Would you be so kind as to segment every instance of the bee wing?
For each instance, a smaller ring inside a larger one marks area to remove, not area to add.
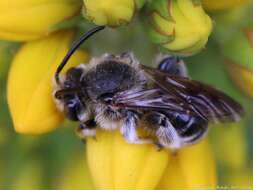
[[[238,121],[243,112],[242,107],[238,103],[228,96],[222,92],[210,86],[191,79],[173,75],[168,74],[155,69],[144,66],[141,66],[147,78],[153,83],[153,87],[148,89],[136,90],[138,89],[117,93],[113,98],[114,105],[119,106],[133,108],[146,109],[165,110],[174,112],[183,113],[194,116],[199,116],[203,119],[207,121],[221,122],[230,121]]]
[[[220,91],[210,86],[197,81],[182,77],[174,75],[170,75],[155,69],[142,65],[141,67],[148,78],[154,82],[154,84],[162,89],[166,92],[170,93],[170,95],[178,98],[184,105],[188,105],[190,107],[189,110],[199,116],[207,120],[216,122],[217,121],[225,122],[226,121],[238,121],[243,113],[243,109],[240,104],[235,101],[227,95]]]
[[[182,101],[172,94],[164,92],[163,90],[158,87],[159,88],[141,89],[135,89],[121,92],[116,94],[113,98],[114,106],[133,108],[145,109],[164,110],[164,109],[170,111],[182,113],[189,112],[191,111],[187,109],[190,109],[188,105],[184,104]]]

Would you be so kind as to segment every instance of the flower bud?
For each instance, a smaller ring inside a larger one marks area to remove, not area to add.
[[[69,160],[69,163],[63,171],[62,175],[59,179],[59,184],[57,190],[95,190],[95,189],[92,183],[90,174],[88,168],[86,159],[84,159],[83,153],[76,155],[75,154],[73,158]]]
[[[53,32],[53,26],[58,23],[73,16],[79,12],[81,7],[81,0],[60,0],[62,1],[54,0],[14,0],[8,1],[0,0],[0,39],[6,40],[21,41],[26,41],[36,39],[49,34],[49,33]]]
[[[143,6],[146,0],[112,0],[108,1],[102,0],[83,0],[84,2],[83,13],[84,17],[90,21],[91,21],[98,25],[102,25],[117,26],[128,23],[131,21],[135,11]]]
[[[174,154],[169,162],[166,170],[157,188],[159,190],[186,190],[207,189],[216,189],[216,169],[214,160],[213,155],[207,142],[208,141],[203,141],[198,144],[180,150]]]
[[[221,0],[217,1],[211,0],[202,0],[203,4],[203,7],[208,10],[213,11],[220,11],[234,8],[242,5],[251,1],[247,0]]]
[[[212,30],[212,22],[210,18],[204,11],[201,5],[200,1],[186,0],[153,0],[149,6],[150,10],[150,15],[149,22],[150,20],[149,33],[152,41],[155,43],[160,45],[168,51],[175,54],[180,55],[191,55],[196,53],[203,49],[208,40],[208,38]]]
[[[52,130],[58,126],[63,119],[62,115],[58,112],[53,99],[53,77],[57,67],[65,55],[73,38],[73,32],[69,31],[65,31],[56,33],[46,38],[27,43],[23,45],[14,57],[9,74],[7,88],[7,94],[8,102],[15,129],[18,133],[33,134],[38,134],[45,133]],[[66,66],[65,71],[72,66],[79,64],[87,59],[87,54],[83,52],[76,52]]]
[[[95,187],[99,190],[145,190],[154,190],[166,168],[169,157],[169,152],[165,150],[159,151],[157,149],[154,145],[141,144],[141,145],[127,143],[120,133],[117,131],[97,131],[96,139],[89,138],[87,141],[87,151],[88,163]]]
[[[230,41],[227,42],[223,47],[223,53],[225,57],[226,61],[226,67],[232,79],[239,88],[246,94],[250,97],[253,98],[253,94],[252,90],[253,86],[253,29],[247,29],[249,30],[244,30],[239,33],[238,33],[232,37]]]

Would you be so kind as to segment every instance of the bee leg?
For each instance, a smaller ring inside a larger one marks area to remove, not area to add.
[[[161,147],[169,148],[174,150],[178,149],[182,147],[182,144],[181,139],[178,133],[174,127],[169,120],[169,118],[165,115],[161,113],[157,112],[152,112],[145,116],[145,120],[146,126],[145,130],[152,134],[156,137],[158,141],[155,145],[159,145]]]
[[[187,69],[183,61],[183,60],[176,56],[168,55],[159,55],[157,58],[157,65],[158,65],[157,69],[159,69],[159,70],[167,73],[172,75],[176,75],[184,77],[188,77]]]
[[[77,129],[76,132],[79,137],[84,140],[85,139],[88,137],[95,137],[96,135],[96,123],[94,119],[91,119],[84,123],[81,123]]]
[[[148,144],[152,142],[151,140],[147,139],[143,139],[138,137],[136,129],[138,120],[139,119],[137,114],[133,113],[134,112],[127,111],[124,119],[122,127],[121,126],[120,131],[123,136],[127,141],[128,142],[134,144]]]
[[[158,151],[159,151],[163,150],[164,146],[159,143],[160,142],[155,142],[154,144],[156,147]]]

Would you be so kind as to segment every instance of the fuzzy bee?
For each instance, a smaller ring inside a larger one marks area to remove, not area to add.
[[[79,133],[83,138],[91,136],[95,136],[97,127],[110,131],[118,128],[127,142],[139,144],[146,143],[153,143],[161,147],[173,149],[177,149],[197,142],[205,136],[208,130],[208,122],[221,122],[238,121],[243,111],[242,107],[235,101],[228,96],[212,87],[190,79],[188,78],[184,64],[180,59],[170,56],[160,56],[157,60],[158,68],[151,68],[143,65],[134,57],[132,53],[124,53],[120,55],[116,55],[106,54],[98,58],[94,58],[90,60],[89,64],[82,64],[67,71],[65,75],[60,78],[59,74],[68,60],[77,48],[87,39],[95,33],[105,28],[101,26],[93,29],[88,32],[77,42],[72,47],[58,68],[55,75],[56,85],[54,96],[60,110],[64,112],[68,119],[80,122]],[[146,134],[145,138],[139,134],[139,130]]]

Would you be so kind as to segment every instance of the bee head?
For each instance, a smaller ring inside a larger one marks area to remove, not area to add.
[[[76,69],[74,68],[69,70],[66,75],[65,80],[63,83],[60,79],[60,74],[63,69],[73,54],[81,45],[82,44],[93,35],[99,31],[103,30],[106,26],[98,26],[94,28],[93,28],[83,35],[81,37],[79,40],[75,41],[67,53],[58,67],[55,73],[55,81],[57,85],[60,90],[56,91],[55,96],[54,94],[56,103],[61,111],[64,111],[67,117],[72,120],[83,120],[84,118],[83,113],[85,109],[85,105],[82,100],[81,98],[85,98],[85,96],[80,96],[80,90],[78,87],[81,76],[83,71],[80,69]]]
[[[76,121],[81,120],[82,114],[83,113],[85,109],[85,105],[83,102],[85,97],[85,93],[83,93],[81,88],[80,87],[80,83],[81,77],[83,73],[83,69],[79,68],[72,68],[67,71],[59,91],[56,91],[55,96],[55,97],[60,108],[70,120]]]

